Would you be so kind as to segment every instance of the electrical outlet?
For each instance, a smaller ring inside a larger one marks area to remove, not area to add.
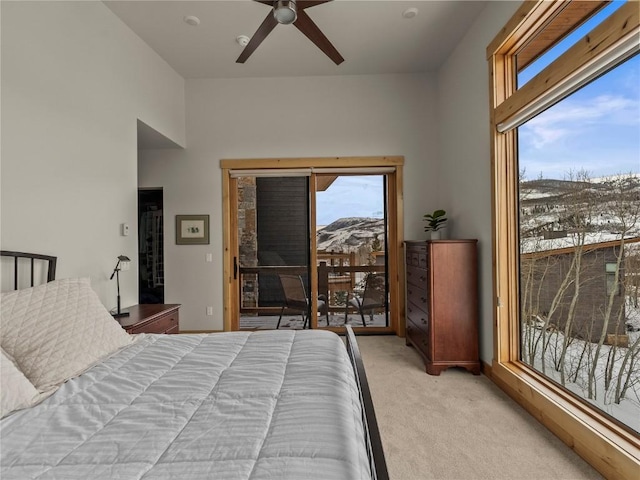
[[[206,256],[206,262],[212,262],[212,253],[207,253]]]
[[[128,236],[129,234],[129,225],[125,223],[122,223],[121,226],[121,235],[124,236]]]
[[[207,306],[206,308],[206,312],[207,316],[212,316],[213,314],[213,307],[211,306]]]

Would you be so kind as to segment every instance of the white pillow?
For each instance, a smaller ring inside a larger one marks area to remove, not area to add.
[[[0,294],[0,342],[2,347],[13,359],[19,368],[40,392],[45,392],[82,372],[119,349],[131,343],[131,337],[109,313],[92,289],[88,278],[76,279],[62,279],[35,287]]]
[[[17,367],[9,357],[5,354],[4,350],[0,349],[0,418],[4,417],[13,411],[29,407],[36,403],[41,395],[38,391]]]

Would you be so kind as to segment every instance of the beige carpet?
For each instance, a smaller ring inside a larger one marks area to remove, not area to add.
[[[425,373],[421,359],[413,348],[405,346],[404,339],[394,336],[359,336],[358,341],[365,364],[381,433],[391,480],[417,480],[438,479],[453,480],[488,479],[492,480],[557,479],[602,479],[598,473],[484,376],[476,376],[459,369],[447,369],[439,376],[430,376]]]

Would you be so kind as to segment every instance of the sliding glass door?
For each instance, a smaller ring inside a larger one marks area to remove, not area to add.
[[[301,328],[309,326],[309,318],[311,305],[310,298],[309,265],[310,261],[309,176],[238,176],[237,181],[237,201],[236,206],[238,251],[236,259],[239,294],[239,329]]]
[[[395,168],[347,169],[334,168],[290,168],[238,169],[228,170],[226,217],[229,228],[224,228],[229,281],[225,286],[226,312],[225,329],[234,330],[321,328],[340,329],[346,324],[366,331],[397,331],[399,318],[398,285],[390,282],[390,278],[398,278],[399,237],[397,215],[389,214],[391,204],[396,211],[398,206],[394,196],[397,192]]]
[[[349,323],[353,326],[370,327],[389,327],[389,317],[387,259],[388,231],[386,175],[344,175],[318,174],[316,178],[316,240],[319,296],[326,304],[328,315],[327,320],[330,325],[339,326]]]

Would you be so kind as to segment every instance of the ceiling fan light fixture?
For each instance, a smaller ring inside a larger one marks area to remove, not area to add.
[[[403,18],[407,19],[411,19],[416,17],[418,14],[418,9],[414,7],[413,7],[405,9],[402,14]]]
[[[274,8],[273,13],[274,17],[278,23],[283,24],[291,24],[295,22],[297,18],[296,4],[295,0],[277,0],[274,4]]]
[[[189,15],[191,16],[185,16],[183,17],[183,21],[189,25],[195,27],[199,25],[200,24],[200,20],[198,17]]]
[[[240,46],[244,47],[249,43],[250,39],[248,36],[244,35],[240,35],[236,37],[236,41]]]

